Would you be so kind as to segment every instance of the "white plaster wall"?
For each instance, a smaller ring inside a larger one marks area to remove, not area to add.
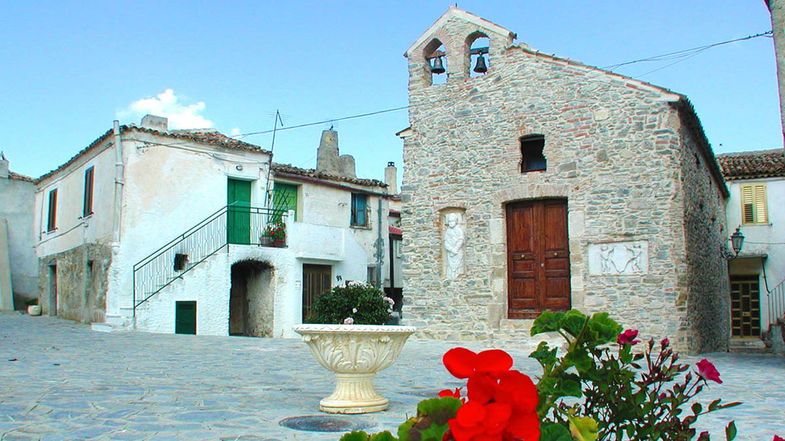
[[[781,178],[734,181],[728,183],[731,196],[727,203],[727,212],[728,237],[734,231],[737,226],[741,226],[741,231],[745,238],[742,252],[742,256],[751,254],[756,255],[764,254],[769,255],[765,261],[765,271],[770,290],[785,280],[785,233],[785,179]],[[742,224],[742,212],[740,190],[742,184],[765,183],[766,189],[768,216],[768,224],[758,225]],[[731,274],[761,274],[760,286],[761,292],[761,322],[762,330],[767,330],[769,324],[766,291],[766,287],[762,275],[762,268],[760,259],[749,259],[739,258],[731,261]]]
[[[22,298],[34,298],[37,294],[38,267],[34,249],[33,221],[35,184],[31,182],[13,179],[0,178],[0,219],[6,219],[8,227],[8,246],[12,291]]]
[[[227,179],[232,178],[252,181],[252,205],[261,206],[264,202],[269,155],[262,153],[220,149],[199,144],[131,130],[123,134],[123,148],[126,167],[121,228],[121,245],[113,257],[113,263],[110,273],[110,286],[107,298],[107,314],[131,317],[133,290],[132,283],[133,265],[227,204]],[[205,317],[205,331],[212,332],[218,325],[213,323],[214,319]],[[229,322],[223,323],[219,326],[227,327]],[[150,327],[157,329],[157,324]]]
[[[291,327],[299,322],[299,316],[295,317],[288,312],[293,310],[299,313],[301,305],[301,292],[296,290],[297,269],[301,280],[302,266],[297,265],[292,252],[286,248],[275,248],[244,245],[230,245],[228,251],[224,250],[216,254],[170,285],[137,309],[136,323],[137,329],[149,332],[164,333],[175,333],[175,301],[197,301],[197,335],[229,335],[229,305],[231,285],[231,265],[244,260],[255,260],[268,263],[273,267],[272,281],[274,297],[274,309],[273,336],[278,337],[294,337]]]
[[[41,181],[37,186],[35,197],[34,220],[34,232],[36,239],[36,253],[39,258],[68,250],[83,244],[96,242],[111,243],[114,211],[115,152],[111,140],[107,140],[105,144],[60,172]],[[93,199],[93,214],[83,218],[84,177],[85,169],[94,166]],[[57,188],[56,230],[47,233],[49,191]]]

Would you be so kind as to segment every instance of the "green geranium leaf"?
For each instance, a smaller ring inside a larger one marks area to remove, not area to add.
[[[457,398],[447,396],[449,397],[443,397],[424,400],[417,405],[418,416],[426,416],[437,425],[442,425],[446,424],[448,420],[455,417],[458,409],[463,403]]]
[[[375,434],[370,437],[369,441],[397,441],[397,439],[388,431],[384,431],[379,433]]]
[[[401,441],[419,441],[419,433],[416,433],[416,436],[410,438],[410,433],[417,421],[417,418],[411,418],[402,423],[398,428],[398,436]]]
[[[536,350],[530,354],[530,358],[537,360],[543,367],[548,366],[554,365],[557,361],[557,348],[550,348],[547,343],[543,341],[539,343]]]
[[[588,320],[588,327],[590,332],[595,340],[596,345],[604,344],[615,341],[618,335],[622,331],[623,327],[609,317],[608,313],[600,312],[602,313],[596,313]]]
[[[362,431],[355,431],[348,433],[344,434],[340,439],[340,441],[368,441],[369,436],[366,432]]]
[[[568,416],[570,429],[570,432],[573,438],[578,441],[595,441],[598,437],[599,428],[596,421],[589,417],[580,417]]]
[[[573,441],[569,431],[565,426],[555,423],[543,423],[540,428],[541,430],[540,441]]]
[[[561,312],[543,311],[535,320],[530,331],[532,336],[546,332],[555,332],[561,329],[565,314]]]
[[[556,389],[558,393],[562,396],[566,396],[581,397],[582,395],[580,382],[577,380],[569,378],[561,378]]]
[[[726,441],[730,441],[734,440],[737,434],[737,430],[735,425],[735,421],[731,421],[728,425],[725,430],[726,436]]]
[[[579,311],[577,310],[571,310],[565,314],[561,324],[562,328],[566,330],[568,333],[574,337],[577,337],[583,329],[588,317]]]
[[[699,403],[694,403],[691,407],[692,410],[695,415],[696,415],[700,414],[703,408],[701,404]]]
[[[575,366],[578,372],[582,374],[594,367],[594,362],[585,349],[577,349],[565,355],[564,360],[571,365]]]
[[[449,428],[448,424],[439,425],[432,423],[430,426],[424,429],[420,430],[420,441],[442,441],[444,434]]]

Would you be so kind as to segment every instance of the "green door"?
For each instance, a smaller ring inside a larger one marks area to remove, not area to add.
[[[176,301],[175,308],[176,306],[175,317],[175,334],[196,334],[196,301]]]
[[[280,222],[282,213],[285,213],[292,209],[295,213],[295,217],[292,221],[296,220],[297,200],[297,186],[295,185],[275,182],[274,187],[273,208],[275,211],[272,218],[272,222]]]
[[[251,181],[246,181],[229,179],[227,185],[227,205],[229,205],[227,212],[227,235],[229,244],[250,244],[250,219]]]

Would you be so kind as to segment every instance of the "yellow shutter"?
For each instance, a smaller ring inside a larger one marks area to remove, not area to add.
[[[742,222],[745,224],[763,224],[768,223],[767,218],[766,193],[766,184],[747,184],[741,186],[741,196]]]
[[[765,184],[755,184],[754,199],[756,217],[755,222],[758,223],[768,223],[767,220],[766,193],[766,188]]]
[[[753,185],[741,185],[741,196],[742,218],[742,222],[746,224],[755,223],[754,214],[754,206]]]

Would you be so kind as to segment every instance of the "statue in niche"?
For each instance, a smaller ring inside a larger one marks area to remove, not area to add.
[[[446,227],[443,240],[444,245],[445,267],[445,276],[449,279],[453,279],[463,272],[464,248],[465,237],[461,224],[461,214],[456,212],[445,214],[445,223]]]

